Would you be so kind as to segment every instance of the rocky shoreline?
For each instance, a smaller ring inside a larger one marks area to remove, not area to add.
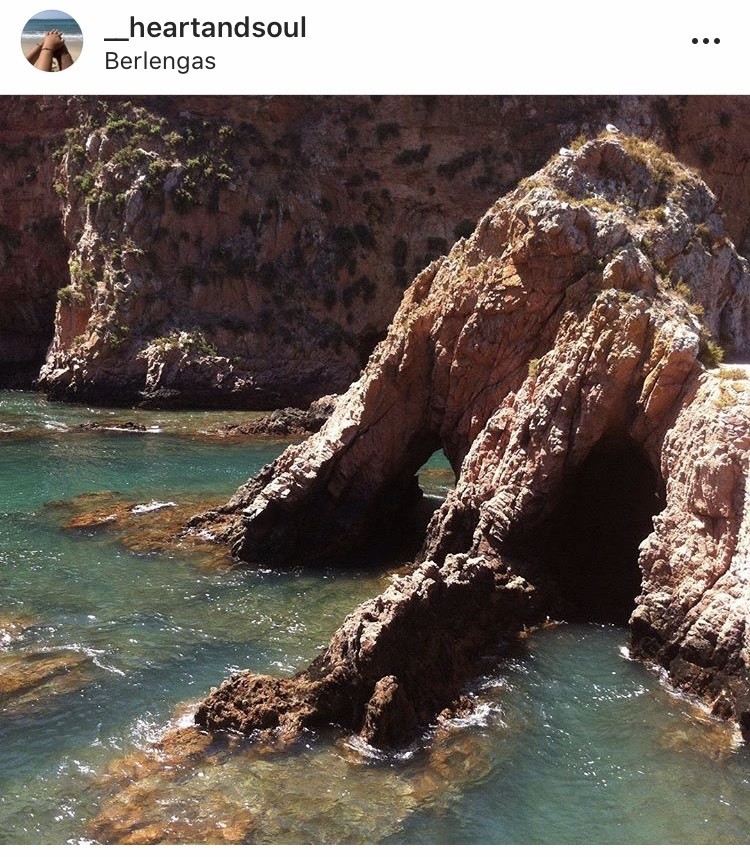
[[[150,529],[137,522],[140,503],[82,510],[67,522],[80,533],[111,528],[127,547],[148,552],[183,539],[274,567],[408,556],[414,570],[346,617],[325,651],[292,679],[241,673],[225,682],[200,705],[195,722],[203,729],[296,738],[307,727],[334,722],[378,748],[400,747],[456,701],[486,652],[496,652],[548,618],[629,622],[631,651],[750,736],[748,611],[750,410],[750,287],[747,195],[742,178],[745,113],[737,99],[352,99],[225,100],[220,117],[214,101],[41,99],[39,112],[52,135],[35,145],[13,137],[30,123],[30,101],[10,99],[8,124],[0,132],[0,180],[9,190],[5,225],[0,232],[0,293],[14,296],[0,328],[0,381],[36,385],[51,398],[163,408],[279,408],[257,420],[198,431],[208,438],[283,437],[298,440],[219,508],[161,509]],[[415,474],[434,452],[443,450],[455,474],[456,486],[431,519]],[[107,417],[61,431],[142,433],[156,430],[136,420],[106,422]],[[591,134],[606,113],[629,133]],[[693,115],[700,104],[707,118],[697,135]],[[505,194],[482,215],[496,191]]]

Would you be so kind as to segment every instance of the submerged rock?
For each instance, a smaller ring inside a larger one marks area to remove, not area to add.
[[[185,516],[206,508],[207,497],[187,494],[170,495],[168,500],[152,499],[147,502],[135,503],[114,492],[90,492],[71,499],[47,504],[47,510],[63,530],[73,534],[108,533],[115,537],[125,548],[137,554],[145,554],[169,551],[189,551],[198,565],[208,570],[224,570],[227,566],[226,550],[202,533],[187,536],[183,533]]]
[[[467,786],[488,777],[496,758],[484,735],[445,720],[437,727],[431,741],[420,752],[420,764],[412,765],[407,757],[389,757],[358,741],[351,741],[333,731],[330,743],[318,743],[305,758],[291,751],[284,741],[249,743],[234,735],[208,735],[193,727],[170,728],[149,747],[114,762],[92,786],[100,796],[98,813],[87,826],[86,836],[102,844],[169,843],[216,843],[277,844],[287,842],[314,844],[383,842],[399,830],[410,815],[429,806],[448,809]],[[498,726],[513,736],[514,727]]]
[[[45,651],[28,650],[0,654],[0,714],[23,713],[38,703],[56,695],[74,692],[93,681],[96,673],[91,657],[85,653],[69,650]]]
[[[126,421],[122,423],[110,424],[103,424],[95,421],[79,424],[77,427],[78,430],[85,431],[118,431],[143,433],[149,431],[145,425],[131,421]]]
[[[664,666],[676,684],[696,693],[750,731],[749,646],[745,624],[748,606],[750,397],[746,384],[719,366],[722,345],[738,363],[750,357],[750,274],[726,233],[714,196],[698,177],[652,144],[612,133],[559,157],[490,208],[472,234],[418,275],[362,376],[339,400],[331,418],[316,435],[287,450],[221,508],[192,521],[192,527],[231,541],[237,557],[271,563],[328,562],[351,554],[388,531],[391,519],[414,501],[406,489],[419,465],[441,447],[457,473],[457,485],[432,519],[415,572],[349,615],[324,652],[298,677],[283,679],[241,674],[228,680],[200,705],[196,721],[206,729],[298,731],[306,725],[334,721],[384,746],[403,743],[459,693],[482,651],[548,616],[607,619],[629,615],[634,654]]]
[[[6,648],[12,643],[19,639],[27,630],[35,625],[38,621],[35,617],[24,613],[20,614],[0,611],[0,650]]]

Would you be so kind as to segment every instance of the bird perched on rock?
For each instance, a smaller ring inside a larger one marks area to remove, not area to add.
[[[606,131],[609,133],[619,133],[619,129],[613,124],[609,123],[606,126]]]
[[[564,147],[559,149],[559,155],[565,156],[573,154],[573,150]]]

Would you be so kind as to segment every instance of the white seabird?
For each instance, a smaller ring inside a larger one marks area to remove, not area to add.
[[[619,129],[613,124],[609,123],[606,126],[606,131],[609,133],[619,133]]]
[[[564,147],[559,149],[559,155],[565,156],[573,154],[573,150]]]

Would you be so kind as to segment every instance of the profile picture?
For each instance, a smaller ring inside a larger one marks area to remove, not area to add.
[[[82,32],[76,20],[61,10],[44,10],[32,16],[25,25],[22,34],[22,50],[27,61],[40,71],[51,72],[63,71],[73,65],[80,55],[82,47]]]

